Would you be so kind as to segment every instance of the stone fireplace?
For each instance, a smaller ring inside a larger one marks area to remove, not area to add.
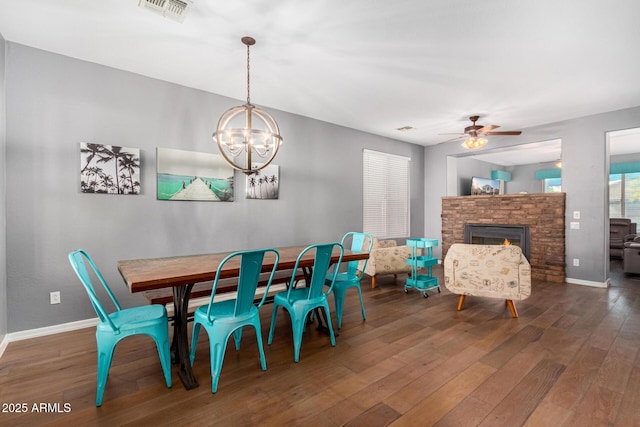
[[[565,193],[549,193],[547,194],[525,194],[478,196],[442,197],[442,249],[444,258],[449,247],[454,243],[502,244],[504,238],[514,237],[518,240],[524,239],[528,241],[528,249],[521,246],[531,265],[533,279],[555,282],[565,282]],[[473,243],[474,233],[477,239]],[[499,233],[506,234],[500,238]],[[525,234],[528,229],[528,239]]]

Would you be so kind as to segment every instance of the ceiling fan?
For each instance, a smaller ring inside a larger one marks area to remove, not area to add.
[[[448,142],[457,140],[463,138],[467,138],[462,145],[468,149],[475,149],[483,147],[487,143],[487,139],[482,136],[497,135],[521,135],[522,131],[492,131],[501,126],[495,125],[490,125],[486,126],[478,125],[476,123],[480,116],[472,116],[468,118],[472,121],[472,125],[465,127],[464,132],[454,138],[442,142]]]

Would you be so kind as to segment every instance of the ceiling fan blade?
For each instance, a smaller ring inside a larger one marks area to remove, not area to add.
[[[521,135],[522,133],[522,131],[499,131],[497,132],[488,132],[484,134],[486,135]]]
[[[443,141],[436,143],[439,144],[449,142],[455,141],[461,139],[465,137],[467,137],[468,136],[464,134],[457,137]]]
[[[494,129],[501,127],[497,125],[487,125],[489,126],[485,126],[477,130],[478,133],[481,133],[486,134]]]
[[[467,135],[464,133],[440,133],[437,135],[459,135],[461,137]]]

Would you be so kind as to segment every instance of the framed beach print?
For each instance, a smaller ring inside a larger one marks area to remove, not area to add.
[[[246,177],[246,199],[278,199],[279,191],[279,166],[270,164],[266,167]],[[252,165],[260,165],[255,163]]]
[[[221,155],[165,148],[157,148],[157,200],[184,201],[219,201],[232,202],[234,198],[234,170],[226,163]]]
[[[118,194],[125,195],[139,195],[141,190],[140,177],[140,150],[136,148],[80,142],[80,190],[84,193]]]

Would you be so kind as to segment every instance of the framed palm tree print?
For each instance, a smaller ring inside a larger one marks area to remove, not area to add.
[[[246,199],[278,199],[279,193],[279,166],[270,164],[266,167],[252,174],[247,176],[246,189]],[[254,163],[254,166],[259,165]]]
[[[136,195],[141,193],[140,174],[140,150],[136,148],[80,142],[80,190],[84,193],[119,194]]]

